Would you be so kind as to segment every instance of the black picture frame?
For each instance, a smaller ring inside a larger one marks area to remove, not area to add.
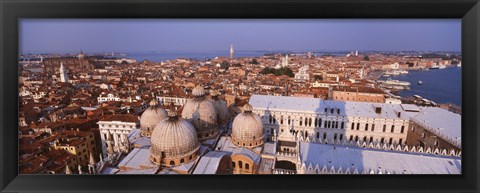
[[[100,0],[68,0],[64,1],[50,0],[0,0],[1,21],[0,84],[0,188],[2,192],[177,192],[364,192],[376,191],[381,192],[479,192],[479,149],[480,69],[480,4],[478,0],[298,0],[246,0],[242,1],[224,0],[164,0],[156,1],[144,0],[140,1]],[[278,175],[234,175],[230,176],[198,175],[67,175],[18,175],[18,149],[17,145],[18,111],[18,70],[17,66],[18,54],[18,22],[19,18],[280,18],[458,18],[462,20],[462,175],[296,175],[292,176]]]

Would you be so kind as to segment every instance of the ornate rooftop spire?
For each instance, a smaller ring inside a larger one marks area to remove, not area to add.
[[[243,108],[243,112],[247,113],[250,112],[250,113],[253,111],[253,107],[248,103],[246,104],[245,104]]]

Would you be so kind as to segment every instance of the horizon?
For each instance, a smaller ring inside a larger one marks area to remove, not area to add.
[[[364,52],[406,52],[410,51],[419,52],[461,52],[461,20],[457,19],[329,19],[289,19],[281,20],[263,19],[257,20],[247,19],[80,19],[20,19],[20,30],[19,53],[24,54],[54,53],[63,54],[70,54],[77,53],[81,50],[86,53],[103,53],[107,52],[124,53],[173,52],[177,53],[188,52],[192,53],[219,52],[227,52],[233,43],[236,52],[262,51],[301,52],[345,52],[358,50]]]

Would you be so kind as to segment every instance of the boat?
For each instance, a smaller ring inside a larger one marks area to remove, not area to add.
[[[418,85],[422,85],[424,83],[422,81],[418,81]]]
[[[380,80],[376,81],[379,82],[383,88],[399,90],[409,90],[410,88],[410,82],[395,80],[391,80],[393,79],[389,78],[386,80]]]
[[[455,66],[460,67],[461,67],[461,61],[460,63]]]
[[[433,66],[428,69],[439,69],[441,67],[437,66]]]
[[[441,65],[437,68],[441,69],[445,69],[447,67],[445,65]]]
[[[389,78],[387,81],[384,82],[387,84],[393,85],[406,86],[410,86],[410,82],[395,80]]]

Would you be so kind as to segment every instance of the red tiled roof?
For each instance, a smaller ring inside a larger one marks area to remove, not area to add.
[[[133,115],[127,114],[114,114],[116,115],[111,115],[105,118],[101,119],[101,121],[113,121],[130,122],[135,123],[139,121],[138,117]]]

